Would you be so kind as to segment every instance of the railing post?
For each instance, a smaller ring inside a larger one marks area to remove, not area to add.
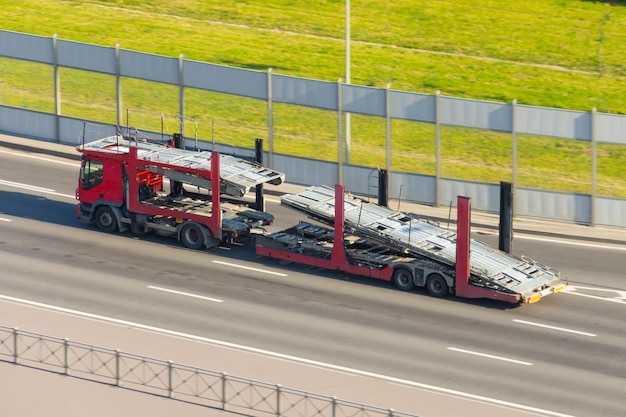
[[[226,410],[227,404],[226,392],[227,378],[227,374],[224,372],[221,373],[222,385],[222,410]]]
[[[273,103],[272,80],[272,68],[268,68],[268,88],[267,95],[268,93],[267,106],[268,130],[268,147],[269,157],[268,166],[273,169],[274,165],[274,137],[273,114]]]
[[[343,141],[343,121],[342,84],[342,80],[340,77],[337,84],[337,96],[338,108],[337,112],[338,118],[337,125],[338,123],[337,141],[338,163],[338,179],[337,183],[343,186],[343,166],[344,162]]]
[[[335,396],[333,396],[331,400],[332,402],[332,412],[331,416],[334,417],[336,417],[337,398],[336,396]]]
[[[441,109],[441,94],[439,90],[435,93],[435,165],[435,207],[439,207],[441,202]]]
[[[116,377],[116,386],[120,386],[120,351],[121,350],[117,349],[115,351],[115,357]]]
[[[388,417],[392,417],[394,416],[394,412],[393,408],[389,408],[388,411]]]
[[[69,375],[69,371],[68,356],[69,355],[68,348],[68,339],[66,338],[63,339],[64,349],[64,373],[65,375]]]
[[[173,389],[172,385],[173,371],[173,362],[170,360],[168,360],[168,396],[169,398],[173,398]]]
[[[19,357],[18,350],[18,328],[14,326],[13,331],[13,361],[16,365],[18,362],[18,355]]]
[[[53,67],[54,89],[54,100],[55,122],[55,142],[61,142],[60,133],[60,117],[62,113],[61,108],[61,83],[59,65],[58,40],[57,34],[55,33],[52,39]]]
[[[276,417],[280,417],[281,415],[280,397],[281,395],[281,386],[280,384],[276,384]]]

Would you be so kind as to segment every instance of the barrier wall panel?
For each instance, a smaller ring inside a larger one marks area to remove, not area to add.
[[[436,202],[436,181],[435,177],[423,175],[398,172],[392,172],[390,176],[390,183],[389,198],[397,200],[415,202],[423,204],[434,205]],[[397,209],[396,206],[391,208]]]
[[[373,196],[377,196],[378,175],[377,170],[368,167],[345,165],[344,170],[343,177],[346,191],[362,196],[370,195],[371,192]],[[332,187],[333,184],[326,184]]]
[[[100,139],[107,136],[114,136],[117,132],[117,128],[113,125],[95,122],[89,122],[86,124],[84,120],[67,117],[59,117],[60,135],[60,142],[68,144],[72,146],[76,146],[84,141],[87,143]],[[87,131],[83,136],[83,133],[86,127]]]
[[[596,139],[601,142],[620,144],[626,145],[626,117],[623,115],[619,115],[596,113],[595,116],[596,127],[595,125]]]
[[[446,179],[441,179],[441,189],[440,193],[441,199],[440,203],[447,206],[451,204],[455,207],[457,203],[457,196],[463,196],[471,198],[472,209],[494,213],[499,212],[499,201],[500,189],[499,185],[479,183],[466,181]]]
[[[167,57],[125,50],[120,50],[120,75],[150,81],[172,84],[177,85],[179,82],[178,77],[179,69],[179,60],[175,58]]]
[[[78,69],[103,73],[112,74],[116,74],[116,66],[115,49],[111,48],[69,41],[58,40],[58,65]]]
[[[386,116],[386,91],[382,89],[344,84],[341,85],[342,91],[343,110],[346,112],[356,113],[374,116]]]
[[[194,61],[185,61],[183,73],[184,85],[189,87],[254,98],[268,100],[268,77],[267,73]]]
[[[53,45],[53,39],[49,37],[44,37],[19,33],[10,31],[0,30],[0,56],[3,56],[16,59],[20,59],[49,64],[54,64]]]
[[[626,228],[626,200],[606,198],[597,198],[595,204],[595,217],[596,215],[595,223],[599,225],[618,227]]]
[[[276,102],[281,102],[330,110],[338,110],[338,100],[337,83],[279,75],[272,74],[272,100]]]
[[[288,182],[294,184],[307,186],[314,185],[326,185],[331,186],[338,183],[338,172],[336,163],[327,162],[308,159],[279,154],[274,154],[274,164],[273,169],[285,173]]]
[[[55,116],[51,114],[43,113],[27,110],[8,107],[4,106],[0,106],[0,131],[5,132],[19,136],[35,138],[46,141],[55,142],[56,140],[55,134],[56,130],[55,125]]]
[[[461,99],[449,97],[440,97],[441,123],[447,125],[476,128],[493,130],[498,131],[512,131],[512,106],[508,104],[496,103],[475,100]]]
[[[517,133],[533,135],[550,136],[569,139],[591,140],[591,113],[587,112],[526,106],[516,106],[516,119]]]
[[[591,221],[590,204],[591,200],[589,195],[556,192],[552,191],[536,190],[517,188],[515,191],[515,206],[517,215],[522,216],[560,220],[583,224],[589,224]]]
[[[435,107],[436,96],[423,94],[392,90],[390,93],[390,108],[391,117],[401,119],[423,122],[435,123],[436,120]]]

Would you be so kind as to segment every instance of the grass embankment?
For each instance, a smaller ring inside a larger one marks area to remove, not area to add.
[[[626,7],[597,2],[485,0],[475,2],[399,0],[391,3],[372,0],[351,3],[351,82],[364,85],[428,93],[440,90],[443,95],[533,105],[626,114]],[[265,71],[272,67],[275,73],[335,81],[345,73],[345,2],[326,1],[294,3],[290,0],[223,2],[193,0],[181,1],[106,1],[0,0],[0,28],[48,36],[57,33],[60,38],[178,57],[182,52],[185,58]],[[590,193],[591,145],[585,142],[519,136],[518,186]],[[443,177],[492,182],[511,179],[511,136],[499,133],[447,127],[442,130]],[[201,138],[211,138],[211,121],[216,120],[216,141],[251,147],[253,137],[265,137],[268,123],[264,102],[187,89],[185,95],[186,115],[199,121]],[[336,113],[279,104],[274,107],[275,151],[336,161],[337,124]],[[115,90],[113,77],[62,68],[62,114],[111,123],[115,123]],[[45,65],[0,60],[0,101],[5,104],[52,112],[52,70]],[[427,174],[434,174],[434,130],[432,125],[394,120],[392,128],[392,169]],[[132,125],[158,131],[160,112],[171,115],[178,113],[178,88],[128,79],[123,80],[123,107],[129,109]],[[351,163],[374,167],[385,165],[384,119],[352,115]],[[598,194],[626,197],[626,147],[598,144]]]

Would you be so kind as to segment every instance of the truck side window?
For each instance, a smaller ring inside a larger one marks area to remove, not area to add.
[[[103,181],[103,165],[100,161],[85,160],[84,166],[82,170],[81,175],[82,188],[86,190],[94,187],[99,184]]]

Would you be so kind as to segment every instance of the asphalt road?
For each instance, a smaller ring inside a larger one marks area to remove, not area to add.
[[[626,403],[626,289],[624,248],[616,245],[569,244],[550,239],[516,237],[514,249],[559,270],[569,277],[572,292],[553,295],[536,304],[517,307],[484,300],[433,299],[421,291],[406,294],[395,290],[388,284],[256,258],[252,245],[222,247],[208,252],[184,250],[176,241],[165,238],[105,234],[76,220],[74,194],[78,172],[78,162],[63,158],[0,148],[0,287],[3,294],[211,338],[407,380],[419,382],[575,416],[623,416]],[[300,215],[269,201],[267,209],[277,217],[274,228],[286,227],[300,220]],[[498,237],[481,233],[477,238],[496,246]],[[171,290],[204,297],[190,297]]]

